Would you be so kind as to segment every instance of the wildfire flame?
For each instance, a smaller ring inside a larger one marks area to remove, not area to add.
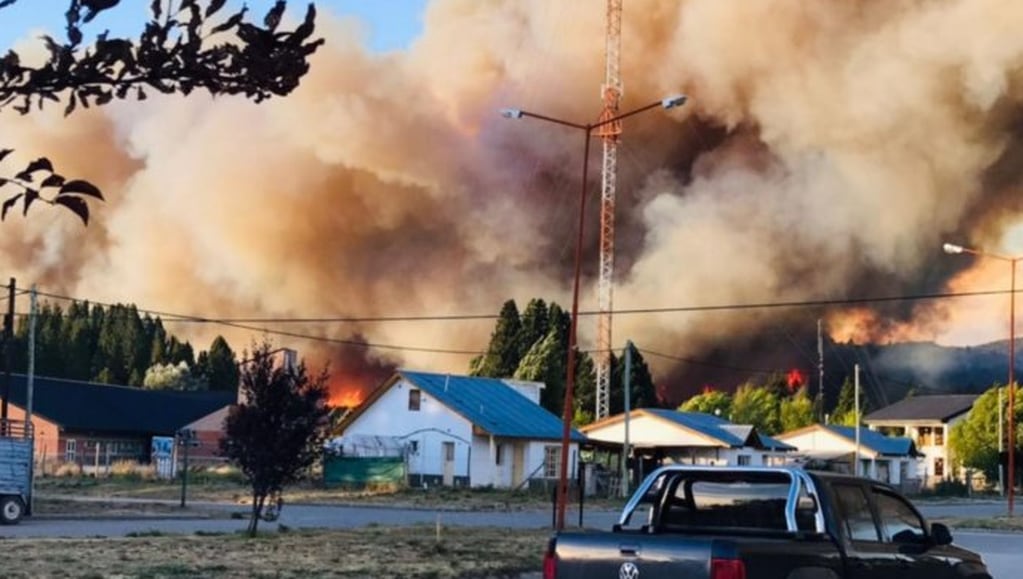
[[[790,391],[795,391],[806,384],[806,376],[797,368],[793,368],[786,375],[787,384]]]

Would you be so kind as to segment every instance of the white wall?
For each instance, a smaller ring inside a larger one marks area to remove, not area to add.
[[[519,380],[503,379],[502,382],[526,397],[534,403],[540,405],[541,390],[546,386],[541,382],[523,381]]]
[[[444,463],[443,442],[453,442],[455,446],[454,473],[455,477],[464,477],[469,473],[470,445],[472,438],[472,426],[470,422],[421,390],[420,411],[409,410],[409,391],[415,386],[402,379],[389,389],[345,429],[344,434],[355,434],[407,437],[407,441],[418,441],[418,451],[408,457],[409,474],[443,475]],[[477,457],[472,456],[474,463]]]

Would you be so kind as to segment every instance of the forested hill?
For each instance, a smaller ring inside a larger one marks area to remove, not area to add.
[[[206,350],[197,353],[189,342],[180,340],[167,332],[160,318],[140,313],[134,305],[116,305],[105,307],[82,302],[74,302],[65,310],[52,304],[43,304],[36,317],[35,369],[36,375],[121,385],[189,390],[236,390],[238,380],[237,356],[224,339],[218,336]],[[29,319],[24,317],[18,320],[12,354],[12,369],[16,372],[26,372],[28,357]]]

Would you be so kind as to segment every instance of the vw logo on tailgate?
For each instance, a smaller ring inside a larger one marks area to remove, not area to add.
[[[636,564],[630,561],[622,564],[619,571],[619,579],[638,579],[639,575],[639,570]]]

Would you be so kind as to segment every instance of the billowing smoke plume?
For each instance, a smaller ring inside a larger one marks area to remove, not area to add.
[[[61,118],[59,108],[26,118],[4,112],[5,138],[25,156],[47,153],[63,172],[95,180],[109,196],[86,230],[70,215],[41,211],[3,224],[3,265],[23,283],[36,281],[47,291],[209,317],[381,316],[496,312],[505,299],[540,296],[568,305],[582,138],[580,132],[527,119],[514,122],[499,118],[498,107],[513,106],[581,122],[596,119],[603,72],[604,2],[435,0],[425,15],[425,31],[408,51],[373,55],[361,48],[355,23],[326,15],[319,30],[327,39],[302,87],[291,97],[257,105],[233,99],[159,98]],[[972,262],[939,255],[944,239],[999,247],[1018,216],[1021,82],[1023,75],[1023,5],[1009,0],[863,0],[856,2],[626,0],[623,30],[624,110],[682,91],[691,98],[681,112],[652,111],[627,122],[620,156],[617,309],[833,298],[939,289]],[[617,316],[615,342],[628,338],[653,351],[694,355],[753,349],[781,324],[811,324],[825,312],[835,334],[864,316],[862,311],[760,312]],[[287,330],[343,340],[358,335],[373,345],[479,351],[492,327],[487,320],[290,325]],[[868,310],[878,320],[855,336],[894,335],[932,338],[954,335],[975,300]],[[367,368],[409,366],[464,372],[468,355],[368,347],[333,372],[358,377]],[[251,333],[206,327],[191,331],[201,347],[218,332],[244,347]],[[591,203],[586,274],[591,288],[596,261],[596,203]],[[295,342],[311,359],[340,359],[329,343]],[[650,360],[660,376],[682,377],[666,361]],[[589,318],[582,320],[582,346],[591,346]],[[970,274],[963,273],[953,285],[971,290]],[[374,385],[344,381],[353,391]],[[582,309],[594,308],[589,290]]]

